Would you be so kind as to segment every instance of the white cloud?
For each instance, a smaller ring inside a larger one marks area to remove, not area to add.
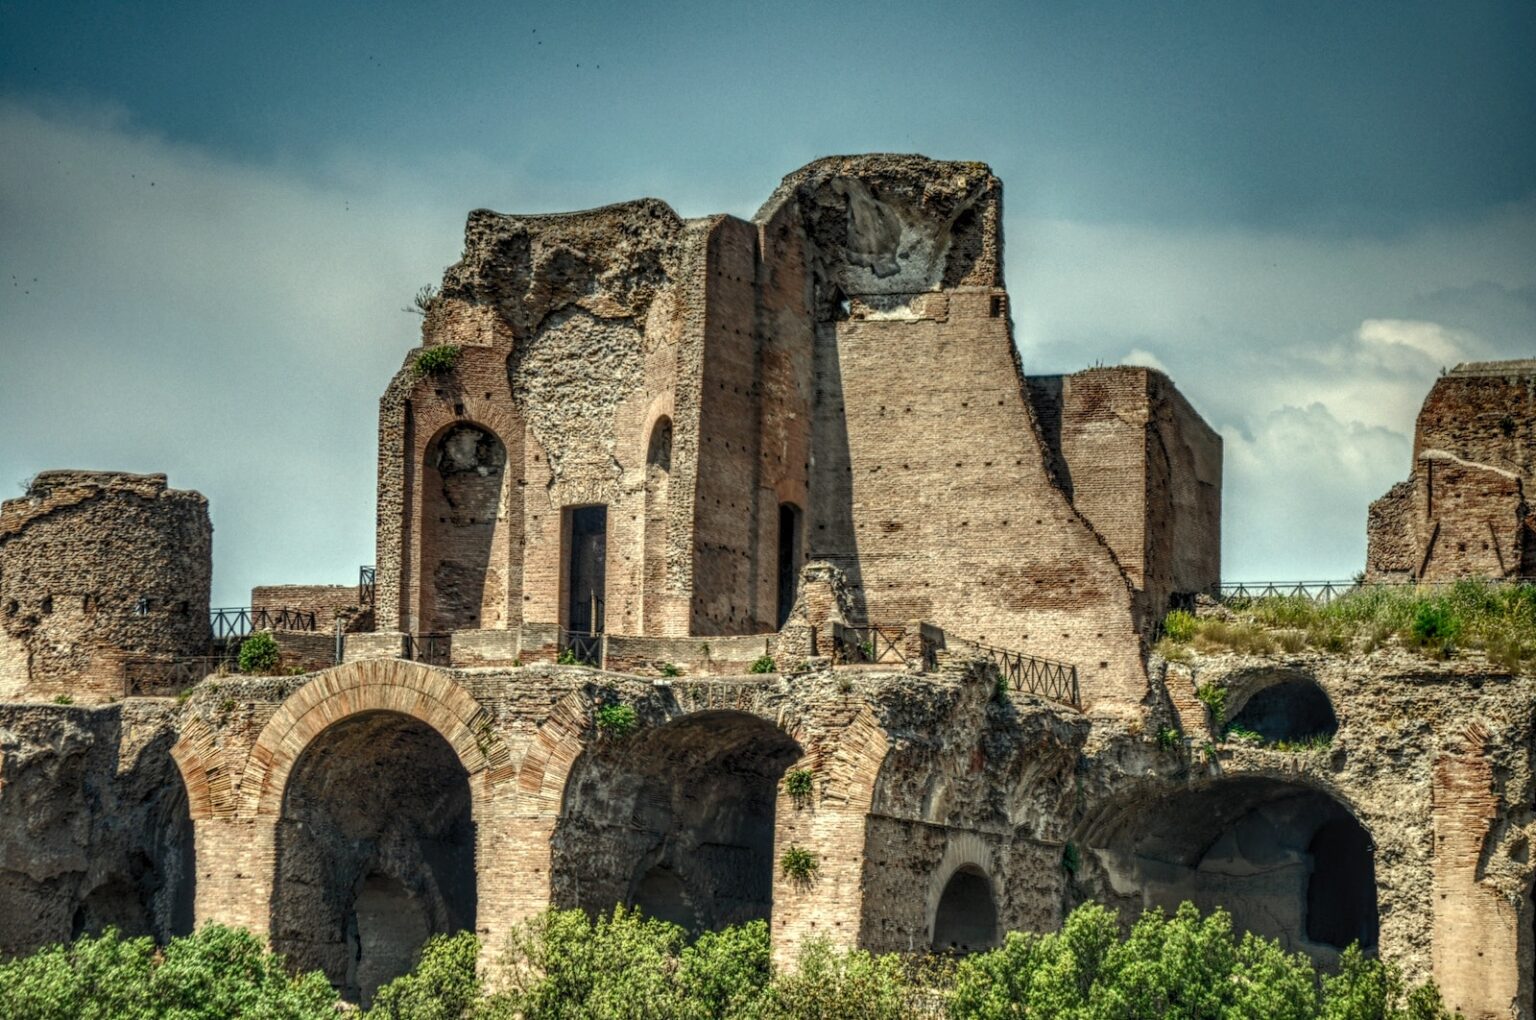
[[[1132,348],[1121,360],[1122,364],[1139,366],[1152,368],[1167,373],[1168,369],[1161,359],[1154,354],[1141,348]]]

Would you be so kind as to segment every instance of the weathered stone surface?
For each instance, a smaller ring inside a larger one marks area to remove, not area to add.
[[[1435,382],[1417,418],[1411,476],[1369,507],[1367,579],[1445,581],[1465,577],[1536,577],[1536,505],[1531,500],[1536,481],[1536,360],[1460,364]]]
[[[104,702],[124,695],[132,669],[150,678],[166,659],[206,653],[210,637],[208,613],[211,578],[211,529],[205,499],[198,493],[167,489],[165,476],[83,471],[48,471],[34,477],[25,496],[0,504],[0,698],[48,699],[66,695],[81,702]]]

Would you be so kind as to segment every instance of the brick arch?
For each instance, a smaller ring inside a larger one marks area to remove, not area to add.
[[[202,718],[193,718],[180,732],[179,739],[169,752],[180,773],[187,794],[190,817],[194,822],[219,817],[229,817],[235,813],[237,802],[231,774],[212,728]]]
[[[957,832],[950,835],[941,862],[930,874],[926,906],[927,934],[932,939],[939,909],[943,894],[952,878],[959,872],[967,868],[981,875],[988,884],[992,897],[994,911],[1000,913],[1000,888],[992,866],[992,846],[975,832]]]
[[[240,789],[241,814],[250,818],[279,816],[288,776],[312,741],[336,722],[364,712],[385,711],[407,715],[431,727],[446,740],[469,775],[472,794],[483,795],[514,772],[508,747],[494,731],[493,719],[470,694],[440,671],[414,663],[397,660],[365,660],[323,671],[287,698],[263,730],[251,752]]]

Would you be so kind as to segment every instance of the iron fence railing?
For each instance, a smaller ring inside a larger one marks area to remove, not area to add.
[[[907,630],[903,625],[868,624],[860,626],[843,625],[834,630],[835,662],[839,664],[893,664],[909,665],[904,645]]]
[[[601,667],[604,657],[605,636],[602,632],[582,631],[572,631],[561,628],[559,640],[559,661],[595,667]]]
[[[1305,581],[1267,581],[1221,582],[1217,593],[1218,600],[1224,603],[1270,598],[1304,598],[1325,605],[1343,596],[1375,587],[1412,587],[1436,590],[1454,586],[1458,581],[1375,580],[1331,580]],[[1484,580],[1490,584],[1536,584],[1536,578],[1503,578]]]
[[[450,661],[451,635],[444,633],[403,635],[402,648],[403,658],[429,665],[448,666]]]
[[[123,662],[123,689],[126,697],[174,696],[194,686],[208,676],[231,670],[233,664],[230,656],[208,656],[182,657],[171,659],[130,659]]]
[[[1032,694],[1081,709],[1081,700],[1077,667],[1071,664],[977,643],[976,647],[996,664],[1000,675],[1013,690]]]
[[[225,607],[210,609],[210,623],[214,642],[225,642],[245,638],[260,630],[314,631],[316,627],[316,614],[312,611],[304,611],[282,608]]]
[[[376,583],[376,568],[372,565],[359,566],[358,597],[358,605],[373,606],[375,601]]]

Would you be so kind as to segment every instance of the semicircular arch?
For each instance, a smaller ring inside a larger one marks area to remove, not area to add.
[[[287,780],[298,760],[315,738],[339,721],[367,712],[395,712],[418,720],[442,735],[470,777],[472,792],[479,786],[494,786],[513,773],[511,753],[493,730],[492,718],[468,692],[438,670],[402,660],[368,660],[343,665],[320,673],[288,697],[263,729],[250,755],[239,798],[245,817],[275,817],[280,813]]]

